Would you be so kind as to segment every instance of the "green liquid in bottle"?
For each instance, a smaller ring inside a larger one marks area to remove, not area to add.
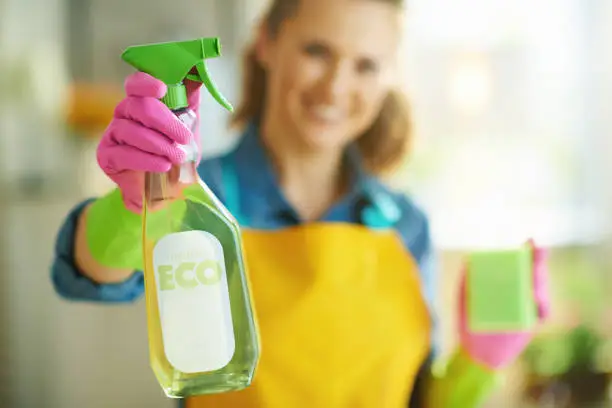
[[[239,227],[234,219],[197,175],[194,163],[190,162],[173,168],[168,174],[150,173],[146,175],[143,215],[143,235],[145,287],[151,367],[167,396],[181,398],[197,395],[239,390],[249,386],[253,378],[259,356],[258,336],[242,253],[242,243]],[[191,182],[183,183],[185,173]]]

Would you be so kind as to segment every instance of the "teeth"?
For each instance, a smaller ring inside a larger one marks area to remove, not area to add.
[[[332,121],[341,119],[343,115],[341,110],[337,108],[332,106],[319,105],[311,108],[312,112],[317,116],[324,120],[328,121]]]

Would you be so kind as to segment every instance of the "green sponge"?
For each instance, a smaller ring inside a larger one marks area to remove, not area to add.
[[[518,249],[495,251],[482,251],[471,253],[468,258],[467,293],[468,328],[473,332],[502,332],[527,330],[533,327],[537,322],[537,306],[535,302],[532,263],[532,250],[528,247]]]

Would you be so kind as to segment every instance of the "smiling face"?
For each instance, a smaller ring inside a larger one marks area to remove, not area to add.
[[[257,47],[258,60],[267,73],[265,120],[272,122],[271,126],[291,138],[292,142],[310,150],[341,148],[358,137],[369,128],[377,116],[384,100],[393,85],[395,77],[395,60],[401,33],[401,21],[398,7],[385,1],[375,0],[300,0],[296,10],[281,23],[277,33],[264,32],[260,37]]]

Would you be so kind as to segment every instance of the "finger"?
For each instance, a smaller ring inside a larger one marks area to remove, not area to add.
[[[120,187],[123,200],[126,208],[135,213],[140,213],[142,206],[142,201],[144,181],[144,173],[133,171],[124,171],[123,173],[111,177]]]
[[[145,172],[166,172],[170,170],[172,163],[164,157],[145,152],[135,147],[126,145],[116,145],[99,150],[98,155],[98,161],[101,167],[111,174],[115,174],[124,171],[129,170]]]
[[[200,105],[200,91],[202,84],[198,82],[190,80],[185,80],[184,82],[186,89],[188,97],[188,103],[189,107],[197,113]]]
[[[115,116],[120,119],[128,119],[139,122],[144,126],[154,130],[164,135],[173,141],[183,145],[187,145],[192,137],[191,131],[180,121],[172,111],[159,100],[152,98],[139,98],[129,97],[120,102],[117,106],[115,112]]]
[[[139,123],[125,119],[116,119],[116,130],[112,132],[110,136],[113,141],[120,145],[126,145],[135,147],[142,151],[166,158],[176,165],[182,163],[185,157],[185,152],[179,148],[177,144],[162,134],[156,131],[143,126]]]
[[[544,248],[538,247],[534,244],[532,248],[533,254],[533,262],[539,265],[544,265],[548,258],[549,252],[546,248]]]
[[[138,195],[130,196],[132,195],[123,194],[123,199],[125,207],[132,212],[139,214],[142,210],[142,198]]]
[[[538,315],[540,319],[546,319],[550,314],[549,274],[547,263],[548,252],[544,249],[535,247],[533,254],[533,264],[534,269],[533,273],[534,285],[534,292],[535,299],[538,309]]]
[[[544,248],[538,247],[534,239],[530,238],[527,242],[532,252],[533,277],[534,291],[534,296],[538,311],[538,316],[540,320],[546,319],[550,313],[550,302],[547,261],[548,257],[548,251]]]
[[[468,269],[466,265],[463,265],[460,274],[458,300],[458,304],[457,304],[459,315],[459,327],[461,328],[465,327],[466,323],[466,318],[467,304],[466,306],[467,298],[467,277]]]
[[[167,92],[167,87],[165,83],[144,72],[137,72],[128,76],[125,81],[124,86],[126,93],[128,97],[149,97],[157,99],[161,99]]]

